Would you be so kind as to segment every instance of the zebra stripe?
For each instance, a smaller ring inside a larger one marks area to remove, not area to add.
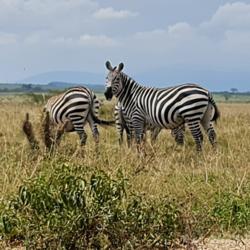
[[[203,138],[201,130],[201,126],[204,128],[208,135],[210,142],[214,147],[216,144],[216,134],[213,127],[212,122],[219,117],[219,111],[210,92],[199,85],[190,83],[168,88],[149,88],[142,86],[125,74],[122,71],[124,65],[122,63],[115,67],[114,69],[108,61],[105,65],[109,71],[107,77],[105,95],[107,100],[111,100],[113,95],[117,97],[122,106],[126,109],[127,115],[132,122],[138,145],[142,141],[145,124],[149,123],[162,128],[175,129],[186,124],[190,130],[194,139],[198,151],[202,150],[202,142]]]
[[[125,111],[119,102],[115,105],[115,109],[114,112],[116,129],[118,133],[119,139],[119,144],[121,145],[123,142],[123,134],[124,130],[126,131],[127,139],[127,144],[129,148],[131,144],[132,134],[132,129],[131,124],[129,119],[126,115],[126,113]]]
[[[95,94],[89,89],[85,87],[74,87],[69,89],[65,92],[61,94],[51,97],[47,102],[45,106],[44,111],[49,112],[50,119],[53,125],[59,125],[63,126],[65,132],[69,132],[76,131],[80,138],[81,146],[86,144],[87,135],[84,129],[85,124],[89,123],[94,138],[96,143],[99,141],[99,132],[97,128],[97,124],[109,125],[115,122],[111,121],[112,122],[100,120],[98,117],[100,103]]]
[[[132,122],[129,118],[124,107],[123,108],[120,102],[118,102],[115,106],[115,110],[114,112],[116,127],[119,138],[119,144],[121,145],[123,142],[123,133],[125,129],[127,136],[127,144],[129,148],[131,144],[131,139],[132,139],[134,135]],[[176,143],[180,145],[183,145],[184,141],[184,134],[185,128],[183,125],[181,126],[171,130],[171,134],[175,139]],[[146,124],[145,130],[144,133],[145,134],[147,130],[150,131],[151,143],[155,142],[161,130],[161,127],[153,125],[154,124]]]
[[[134,137],[134,131],[133,127],[132,122],[127,115],[127,113],[124,107],[118,102],[115,106],[115,110],[114,112],[116,124],[116,128],[118,133],[119,139],[119,144],[121,145],[123,142],[123,133],[125,129],[127,136],[127,143],[128,147],[130,147],[132,138]],[[159,127],[157,127],[151,124],[146,124],[145,128],[144,129],[144,136],[146,133],[146,131],[150,131],[151,133],[151,141],[153,144],[156,140],[161,130],[161,128]]]

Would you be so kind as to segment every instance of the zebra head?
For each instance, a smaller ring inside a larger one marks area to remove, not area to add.
[[[111,100],[114,94],[116,97],[121,91],[123,86],[122,81],[121,72],[125,64],[121,63],[116,67],[112,67],[110,62],[108,60],[106,63],[106,66],[109,71],[109,72],[106,78],[106,89],[104,94],[107,100]]]

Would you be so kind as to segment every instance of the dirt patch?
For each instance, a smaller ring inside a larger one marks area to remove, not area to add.
[[[182,248],[178,248],[178,250],[250,250],[250,239],[239,240],[225,239],[209,239],[211,240],[206,240],[206,242],[202,243],[193,243],[195,244],[191,247]],[[26,248],[21,246],[13,247],[7,247],[1,248],[4,246],[0,245],[0,249],[11,250],[25,250]]]
[[[250,250],[250,239],[237,240],[227,239],[210,239],[203,244],[199,243],[196,249],[199,250]]]

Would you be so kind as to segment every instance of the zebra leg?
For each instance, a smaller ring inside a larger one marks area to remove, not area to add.
[[[122,107],[120,103],[117,103],[115,106],[114,117],[115,115],[115,124],[119,140],[119,145],[121,146],[123,143],[123,134],[125,122],[123,115],[123,112]]]
[[[211,123],[210,126],[207,130],[208,137],[211,144],[215,149],[217,147],[216,134],[216,133]]]
[[[185,128],[184,124],[176,128],[172,129],[171,133],[173,137],[174,137],[177,144],[180,145],[184,145],[184,134]]]
[[[142,143],[145,136],[144,131],[144,127],[142,126],[138,126],[138,124],[135,128],[135,134],[136,142],[137,144],[141,144]]]
[[[58,146],[60,144],[61,140],[62,137],[65,131],[65,127],[67,122],[64,124],[59,126],[59,127],[56,131],[55,137],[54,146]]]
[[[202,132],[200,126],[200,121],[198,120],[190,122],[188,120],[187,124],[190,130],[194,140],[196,144],[196,148],[198,152],[202,151],[202,147],[203,137]]]
[[[70,120],[74,129],[74,131],[76,131],[79,136],[80,140],[80,145],[82,146],[86,144],[87,136],[87,135],[84,129],[84,125],[86,124],[86,118],[81,116],[74,116],[76,117],[71,117]],[[68,127],[70,128],[71,126],[70,124],[70,127],[68,123]]]
[[[126,126],[125,125],[125,129],[127,137],[127,145],[129,149],[131,146],[132,134],[130,129]]]
[[[96,124],[91,116],[88,117],[88,122],[91,129],[92,133],[95,143],[95,151],[98,155],[99,153],[99,132],[97,126],[97,124]]]
[[[118,134],[119,140],[119,145],[121,146],[123,143],[123,133],[124,129],[122,125],[123,124],[118,123],[120,124],[116,123],[116,129]]]
[[[126,131],[127,141],[127,145],[129,149],[131,145],[131,141],[133,137],[133,128],[131,120],[127,115],[123,109],[121,113],[120,111],[120,123],[122,131],[121,133],[123,133],[124,129]]]
[[[74,128],[72,122],[70,120],[66,120],[64,124],[59,127],[56,132],[55,143],[57,145],[59,145],[62,137],[65,132],[70,132],[74,131]]]
[[[120,117],[118,113],[115,113],[115,122],[116,120],[115,124],[117,132],[119,139],[119,145],[121,146],[123,143],[123,134],[124,126],[123,128],[122,123]]]
[[[123,143],[123,130],[119,131],[119,145],[121,146]]]
[[[145,126],[144,121],[140,119],[141,120],[137,119],[139,120],[135,120],[135,122],[133,122],[133,126],[135,131],[135,137],[137,145],[137,148],[138,152],[144,152],[144,130]]]
[[[155,144],[157,138],[161,130],[161,128],[159,127],[155,127],[151,129],[151,136],[150,134],[151,139],[151,143],[154,144]]]
[[[97,128],[96,123],[94,127],[92,127],[92,133],[95,143],[98,144],[99,142],[99,132]]]
[[[127,133],[127,145],[129,149],[131,146],[132,137],[130,133]]]
[[[97,145],[99,142],[99,132],[97,126],[97,125],[91,117],[88,118],[89,125],[91,129],[94,140]]]
[[[213,105],[209,103],[208,107],[201,121],[201,123],[208,136],[210,142],[213,147],[216,148],[217,144],[216,137],[216,133],[213,127],[213,125],[211,121],[214,114],[214,109]]]
[[[213,127],[213,125],[211,121],[211,109],[210,111],[208,106],[208,109],[205,114],[202,120],[201,119],[201,123],[208,136],[210,142],[214,149],[215,147],[216,149],[217,144],[216,137],[216,133]]]
[[[87,135],[84,129],[80,130],[77,130],[78,136],[79,134],[80,142],[81,147],[82,146],[86,145],[87,137]]]

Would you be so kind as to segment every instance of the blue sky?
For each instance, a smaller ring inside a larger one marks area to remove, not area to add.
[[[14,82],[39,73],[60,70],[67,70],[91,72],[105,74],[104,62],[108,59],[114,63],[125,62],[125,72],[137,79],[145,81],[156,81],[162,84],[171,82],[173,85],[181,81],[202,81],[208,87],[219,90],[237,86],[241,90],[250,90],[250,35],[250,1],[208,0],[210,1],[192,0],[104,0],[100,1],[88,0],[0,0],[0,82]]]

